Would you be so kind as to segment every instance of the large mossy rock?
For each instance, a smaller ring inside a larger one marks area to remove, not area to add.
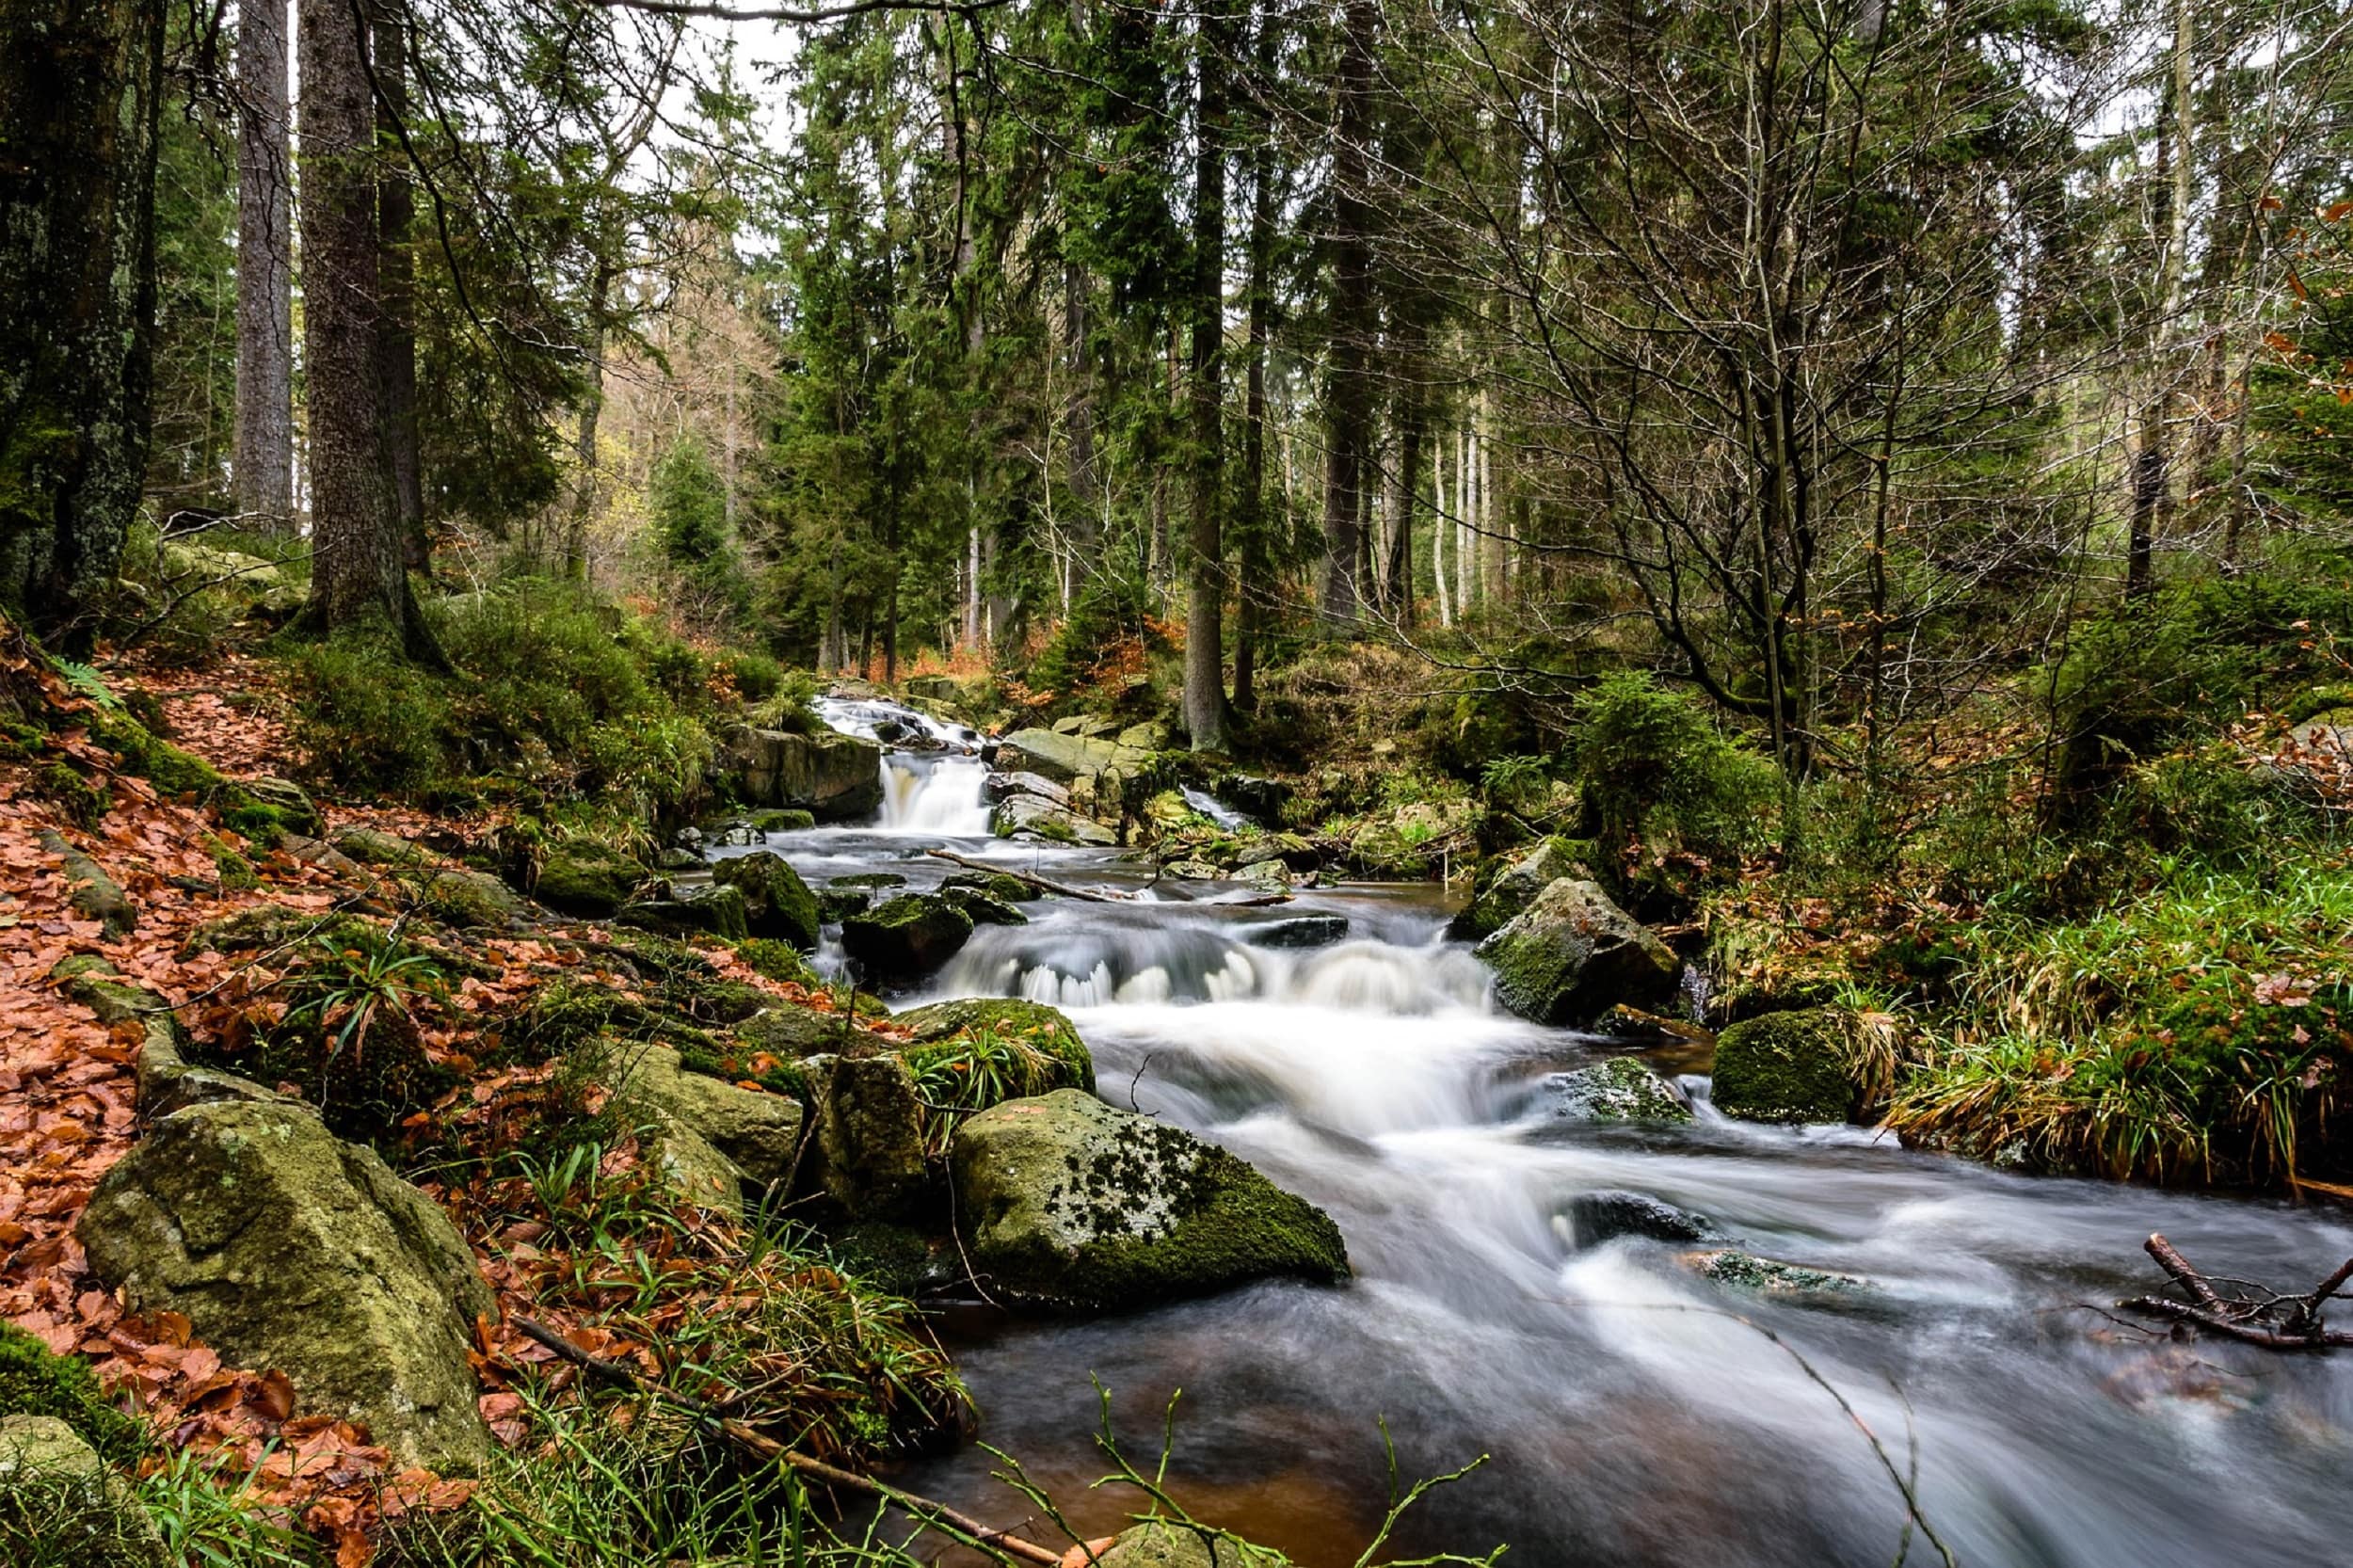
[[[1582,878],[1553,880],[1526,910],[1481,942],[1475,952],[1495,971],[1497,998],[1514,1014],[1541,1024],[1564,1025],[1587,1024],[1621,1001],[1654,1007],[1674,991],[1681,968],[1672,952],[1655,935],[1614,904],[1597,884]]]
[[[1844,1008],[1823,1006],[1764,1014],[1730,1026],[1719,1037],[1710,1091],[1711,1102],[1724,1114],[1745,1120],[1788,1123],[1834,1123],[1848,1120],[1860,1096],[1853,1071],[1856,1021]]]
[[[53,1416],[13,1414],[0,1418],[0,1560],[31,1568],[168,1568],[172,1561],[158,1528],[133,1490],[69,1424]]]
[[[972,998],[936,1003],[896,1015],[892,1022],[914,1032],[910,1049],[984,1033],[1020,1043],[1053,1060],[1066,1076],[1057,1086],[1094,1091],[1095,1077],[1091,1052],[1065,1015],[1051,1006],[1021,999]]]
[[[611,1047],[615,1069],[608,1075],[611,1086],[626,1106],[644,1107],[702,1139],[725,1156],[749,1181],[765,1185],[785,1179],[792,1169],[805,1118],[799,1103],[787,1096],[750,1089],[685,1068],[678,1052],[664,1046],[616,1042]]]
[[[1080,1090],[1064,1090],[1039,1097],[1010,1100],[968,1118],[953,1134],[952,1163],[959,1225],[973,1265],[992,1290],[1031,1305],[1069,1310],[1133,1308],[1276,1275],[1336,1283],[1349,1276],[1345,1247],[1338,1229],[1321,1209],[1282,1190],[1227,1151],[1151,1118],[1115,1110]]]
[[[1552,836],[1509,860],[1499,858],[1481,865],[1475,877],[1473,897],[1450,922],[1447,933],[1452,939],[1475,941],[1490,936],[1526,911],[1552,883],[1564,878],[1590,878],[1591,843]]]
[[[747,926],[752,936],[784,940],[804,951],[815,951],[819,941],[821,920],[818,898],[795,870],[780,856],[765,850],[716,861],[712,870],[713,882],[737,888],[743,895]]]
[[[932,1118],[906,1064],[893,1053],[820,1057],[804,1062],[815,1120],[815,1184],[845,1213],[857,1222],[919,1219],[929,1207],[934,1185],[929,1133]]]
[[[935,894],[900,894],[864,912],[844,917],[840,930],[843,950],[868,979],[888,984],[917,980],[937,969],[968,941],[975,925],[970,916],[949,900]]]
[[[744,728],[729,737],[725,755],[736,796],[749,806],[806,809],[820,821],[838,821],[868,815],[877,808],[883,800],[882,746],[872,740],[828,731],[811,735]]]
[[[616,917],[620,923],[671,937],[691,937],[697,935],[713,936],[741,942],[750,935],[744,894],[731,885],[714,884],[680,888],[674,898],[644,900],[625,905]]]
[[[1101,847],[1114,846],[1119,840],[1115,829],[1038,796],[1019,793],[1001,799],[991,811],[991,831],[1000,838],[1024,834],[1055,842]]]
[[[294,1386],[297,1410],[361,1420],[400,1463],[456,1477],[478,1473],[490,1449],[467,1354],[473,1319],[497,1310],[465,1240],[434,1201],[397,1177],[372,1149],[340,1142],[309,1109],[290,1104],[209,1103],[166,1115],[102,1180],[76,1228],[93,1272],[140,1312],[171,1310],[188,1317],[201,1339],[234,1366],[284,1371]]]
[[[585,918],[610,918],[625,904],[648,873],[635,862],[595,844],[567,844],[552,849],[547,854],[533,892],[538,902],[562,914]]]

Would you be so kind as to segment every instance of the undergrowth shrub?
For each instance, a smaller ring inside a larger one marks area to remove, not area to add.
[[[1616,866],[1637,842],[1655,853],[1674,851],[1728,861],[1766,842],[1779,785],[1774,766],[1722,732],[1713,716],[1693,699],[1670,690],[1644,672],[1618,671],[1603,677],[1575,702],[1575,724],[1561,756],[1580,788],[1604,859]]]
[[[135,1462],[148,1446],[145,1431],[137,1421],[119,1410],[106,1399],[87,1364],[77,1358],[58,1355],[36,1336],[0,1320],[0,1416],[35,1416],[60,1419],[109,1462],[121,1465]]]

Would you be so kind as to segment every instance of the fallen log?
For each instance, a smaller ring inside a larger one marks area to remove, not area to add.
[[[926,851],[927,855],[974,870],[994,874],[1005,875],[1045,893],[1087,902],[1128,902],[1128,895],[1089,889],[1054,882],[1003,864],[967,856],[944,849],[933,848]]]
[[[2161,1296],[2136,1297],[2118,1304],[2122,1309],[2163,1318],[2245,1343],[2277,1351],[2324,1350],[2353,1345],[2353,1332],[2329,1329],[2321,1319],[2327,1303],[2336,1298],[2353,1275],[2352,1257],[2305,1293],[2284,1293],[2233,1282],[2233,1293],[2226,1296],[2215,1280],[2201,1273],[2160,1234],[2151,1234],[2143,1249],[2191,1299],[2185,1302]]]
[[[779,1464],[825,1485],[864,1494],[897,1506],[932,1528],[1040,1568],[1059,1568],[1066,1556],[989,1525],[950,1507],[792,1449],[744,1420],[726,1415],[708,1401],[648,1379],[626,1363],[595,1357],[546,1326],[528,1318],[511,1319],[515,1328],[562,1359],[598,1380],[648,1391],[696,1416],[738,1447],[765,1461]]]

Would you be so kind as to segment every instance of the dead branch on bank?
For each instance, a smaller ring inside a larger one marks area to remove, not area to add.
[[[2353,1258],[2349,1258],[2309,1292],[2281,1293],[2242,1281],[2218,1281],[2197,1271],[2161,1234],[2152,1234],[2143,1248],[2190,1299],[2184,1301],[2163,1296],[2142,1296],[2119,1303],[2123,1309],[2164,1318],[2246,1343],[2279,1351],[2316,1350],[2353,1345],[2353,1332],[2327,1328],[2322,1319],[2325,1307],[2353,1277]]]
[[[679,1406],[742,1448],[764,1461],[778,1464],[829,1488],[856,1491],[901,1508],[933,1528],[968,1544],[1045,1568],[1059,1568],[1065,1555],[983,1523],[952,1508],[791,1449],[747,1422],[728,1416],[708,1401],[647,1378],[627,1363],[593,1356],[544,1324],[519,1316],[511,1320],[518,1330],[594,1379],[648,1392]]]

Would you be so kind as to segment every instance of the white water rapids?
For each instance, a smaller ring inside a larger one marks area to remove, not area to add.
[[[1091,1532],[1114,1529],[1133,1496],[1085,1489],[1106,1467],[1092,1445],[1099,1378],[1128,1452],[1149,1469],[1167,1400],[1179,1389],[1170,1487],[1199,1514],[1286,1549],[1308,1568],[1353,1564],[1388,1492],[1379,1423],[1385,1419],[1406,1479],[1491,1461],[1416,1508],[1390,1555],[1512,1546],[1507,1562],[1536,1568],[1806,1568],[1940,1562],[1889,1472],[1911,1478],[1922,1517],[1957,1561],[1984,1568],[2320,1568],[2353,1559],[2353,1362],[2148,1336],[2095,1310],[2156,1284],[2138,1242],[2159,1229],[2209,1272],[2304,1285],[2353,1252],[2353,1227],[2280,1204],[2007,1175],[1836,1128],[1784,1130],[1729,1123],[1706,1110],[1689,1127],[1632,1128],[1561,1120],[1545,1077],[1605,1048],[1497,1014],[1468,952],[1437,938],[1443,913],[1423,891],[1346,888],[1269,910],[1215,904],[1216,888],[1160,886],[1137,904],[1029,903],[1030,925],[983,928],[926,994],[1029,994],[1067,1006],[1096,1059],[1099,1093],[1220,1142],[1334,1215],[1357,1274],[1344,1289],[1275,1282],[1124,1318],[1033,1321],[982,1315],[949,1324],[989,1443],[1016,1454]],[[1626,1238],[1580,1248],[1561,1218],[1579,1193],[1629,1189],[1705,1215],[1747,1251],[1867,1278],[1873,1288],[1835,1308],[1727,1291],[1696,1276],[1681,1245]],[[888,869],[922,887],[945,871],[904,811],[873,826],[777,836],[776,846],[810,877]],[[912,1467],[904,1483],[996,1520],[1028,1515],[980,1448]],[[1065,881],[1140,888],[1145,874],[1110,851],[967,845]],[[1282,923],[1316,914],[1349,921],[1339,943],[1290,948]]]

